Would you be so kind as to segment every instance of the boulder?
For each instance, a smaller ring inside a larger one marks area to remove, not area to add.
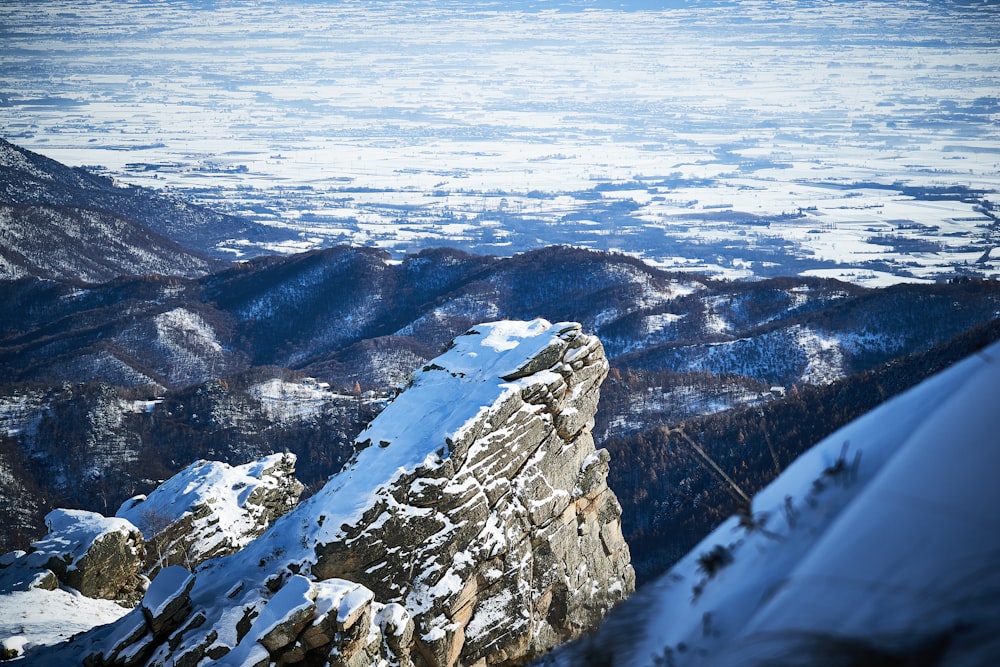
[[[79,510],[56,509],[49,513],[45,519],[49,532],[44,538],[32,544],[32,550],[22,558],[25,565],[44,568],[53,572],[61,583],[75,589],[87,597],[114,600],[129,606],[134,605],[143,595],[147,581],[142,572],[146,544],[139,530],[127,520],[105,517],[96,513]]]

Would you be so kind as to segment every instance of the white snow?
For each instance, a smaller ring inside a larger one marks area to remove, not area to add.
[[[269,632],[279,625],[286,622],[296,612],[312,607],[315,594],[312,582],[300,575],[293,575],[270,600],[254,624],[255,639],[266,636]]]
[[[167,607],[183,592],[194,577],[186,568],[178,565],[162,568],[150,584],[142,600],[142,606],[148,610],[154,618],[159,618]]]
[[[315,603],[316,607],[316,618],[312,624],[318,625],[331,612],[338,613],[338,619],[342,609],[349,612],[356,607],[350,602],[345,603],[346,598],[358,589],[368,590],[359,584],[341,579],[330,579],[313,583],[316,593]],[[368,595],[361,595],[370,601],[374,596],[369,590]],[[355,601],[360,598],[356,597]]]
[[[350,617],[355,616],[360,608],[372,602],[374,596],[373,592],[361,585],[355,585],[342,596],[338,608],[337,619],[339,623],[345,623]]]
[[[209,515],[196,520],[195,529],[201,537],[209,537],[209,541],[195,546],[199,552],[207,552],[220,542],[227,539],[233,546],[241,546],[249,542],[257,525],[257,517],[252,506],[247,505],[248,498],[259,488],[273,488],[279,483],[277,477],[263,473],[278,465],[283,457],[295,457],[292,453],[269,455],[259,460],[235,467],[218,461],[198,461],[188,466],[159,486],[144,499],[137,497],[126,501],[117,512],[117,516],[126,519],[140,528],[147,539],[200,506],[211,508]],[[210,526],[214,528],[210,531],[202,530]]]
[[[218,353],[223,350],[211,326],[199,315],[184,308],[177,308],[157,315],[154,319],[158,335],[164,345],[174,347],[180,352],[184,352],[188,347],[196,345],[209,351]]]
[[[317,493],[277,520],[264,534],[233,555],[209,560],[196,569],[191,603],[208,614],[213,628],[219,628],[214,644],[233,648],[217,665],[253,664],[268,657],[257,639],[314,600],[321,614],[337,613],[338,619],[347,619],[368,602],[382,624],[391,621],[398,628],[406,622],[402,608],[378,606],[370,589],[347,582],[309,582],[310,568],[316,557],[316,546],[341,537],[342,527],[356,520],[385,486],[420,464],[435,468],[449,456],[449,438],[457,437],[469,423],[507,396],[554,379],[544,369],[516,381],[503,380],[550,346],[566,344],[563,338],[579,331],[579,325],[538,320],[523,323],[499,322],[484,324],[458,338],[452,348],[414,376],[413,387],[396,398],[358,438],[372,442]],[[178,487],[164,497],[178,496],[177,508],[158,503],[156,490],[143,503],[127,503],[121,512],[130,516],[147,506],[182,513],[191,502],[183,495],[205,487],[206,477],[218,476],[217,493],[248,492],[249,487],[234,490],[235,470],[221,468],[211,474],[197,467],[208,465],[202,462],[169,480]],[[405,602],[411,611],[420,608],[422,596],[455,594],[460,583],[452,571],[438,572],[435,566],[425,566],[419,576],[432,584],[416,586]],[[488,543],[482,547],[500,553],[504,539],[496,518],[491,516],[482,530]],[[259,611],[250,631],[237,643],[236,626],[247,609]],[[430,638],[451,629],[448,620],[442,617],[422,628]],[[295,572],[275,595],[252,583],[287,577]],[[425,513],[434,510],[389,502],[388,512]],[[431,541],[447,536],[459,527],[446,521]],[[266,459],[240,474],[254,478],[267,465]],[[181,641],[198,643],[204,639],[203,633],[191,631]],[[160,648],[150,659],[166,659],[167,648]],[[454,567],[462,567],[466,555],[458,554]],[[219,524],[234,520],[224,513]],[[466,478],[458,484],[473,484]]]
[[[286,252],[343,242],[395,249],[474,240],[480,249],[515,250],[565,227],[567,214],[578,214],[573,240],[643,255],[660,266],[744,277],[766,262],[740,256],[776,240],[793,244],[797,256],[827,261],[819,268],[865,283],[919,280],[949,272],[985,251],[982,217],[969,202],[927,202],[865,183],[998,189],[995,32],[996,2],[958,3],[682,3],[547,2],[541,11],[524,3],[264,3],[242,0],[192,8],[185,4],[64,2],[5,4],[6,49],[0,56],[8,99],[0,114],[8,138],[70,164],[102,164],[131,183],[172,188],[302,235],[294,241],[263,246]],[[943,246],[942,253],[897,253],[867,241],[895,220],[912,220],[928,227],[917,234]],[[639,206],[617,229],[592,219],[592,199],[576,196],[599,186],[637,182],[637,186],[601,191],[602,199]],[[753,214],[771,224],[746,226],[704,215]],[[728,257],[690,251],[717,241],[736,242]],[[226,246],[235,254],[261,249],[238,238]],[[891,270],[867,271],[865,261],[890,258]],[[996,276],[996,264],[977,268]]]
[[[435,466],[448,455],[446,443],[460,436],[462,431],[481,412],[508,394],[520,391],[523,381],[506,382],[500,379],[518,369],[520,365],[557,341],[560,333],[569,326],[538,319],[530,322],[499,322],[480,325],[456,339],[452,348],[415,376],[412,387],[397,397],[358,437],[358,441],[370,440],[371,445],[305,503],[323,510],[297,513],[306,518],[314,513],[328,515],[323,527],[304,525],[298,529],[288,529],[300,534],[314,533],[313,539],[328,541],[327,531],[337,531],[342,523],[349,523],[366,507],[380,488],[419,465]],[[423,416],[417,422],[410,417],[415,413]]]
[[[135,608],[115,623],[108,636],[102,652],[103,656],[107,661],[115,652],[115,648],[120,646],[129,639],[144,634],[148,627],[144,611],[140,608]],[[146,645],[142,642],[138,642],[125,650],[125,654],[133,655]]]
[[[321,413],[337,395],[330,391],[329,385],[307,378],[299,382],[290,382],[274,378],[258,384],[251,388],[251,393],[259,398],[262,407],[271,419],[278,421],[287,421],[312,417]]]
[[[648,590],[643,637],[616,665],[654,665],[667,654],[676,664],[765,665],[801,649],[795,642],[808,637],[858,638],[886,650],[906,650],[907,643],[968,627],[996,636],[998,582],[995,567],[1000,548],[1000,527],[993,512],[1000,502],[1000,487],[995,480],[1000,463],[996,398],[1000,393],[1000,344],[995,344],[836,432],[802,456],[754,499],[753,510],[759,529],[740,528],[735,518],[729,519]],[[952,636],[951,664],[987,664],[996,646],[986,643],[963,645],[961,633]],[[733,559],[710,578],[699,566],[699,558],[718,547],[727,550]]]
[[[289,457],[294,465],[294,454],[287,453],[270,455],[244,465],[234,466],[214,461],[198,461],[188,466],[159,486],[146,497],[136,496],[124,502],[116,515],[137,525],[147,540],[188,515],[194,515],[190,530],[177,538],[184,550],[198,562],[207,556],[245,546],[266,528],[269,517],[267,509],[262,504],[248,502],[259,491],[276,488],[284,482],[282,475],[275,469],[284,457]],[[166,555],[176,545],[164,545],[161,555]]]
[[[32,544],[34,551],[28,555],[32,563],[44,564],[50,557],[68,558],[68,569],[74,568],[76,564],[89,550],[94,541],[106,534],[117,531],[123,533],[138,532],[137,528],[127,519],[105,517],[97,513],[82,510],[56,509],[49,512],[44,519],[49,533],[40,540]]]
[[[807,384],[828,384],[844,376],[844,363],[840,340],[836,337],[824,336],[822,332],[808,327],[798,327],[798,343],[805,353],[808,362],[800,380]]]
[[[74,591],[59,589],[51,591],[34,589],[29,591],[8,593],[0,596],[0,636],[5,642],[12,639],[24,649],[63,642],[76,633],[87,631],[96,626],[114,622],[130,611],[111,601],[88,598]]]
[[[28,643],[28,638],[23,635],[17,635],[8,637],[0,641],[0,649],[9,655],[13,656],[17,656],[23,653],[25,647]]]
[[[473,639],[485,632],[491,630],[500,624],[509,623],[507,616],[514,597],[509,589],[501,589],[499,593],[482,601],[477,605],[473,615],[466,627],[465,632],[468,637]]]
[[[517,348],[525,338],[537,335],[546,331],[551,325],[543,320],[535,320],[530,322],[512,321],[503,321],[495,323],[485,328],[487,332],[480,342],[481,346],[490,348],[498,352],[504,352]],[[471,354],[475,356],[476,352]]]
[[[123,407],[126,412],[137,413],[152,413],[157,405],[163,403],[163,399],[154,399],[152,400],[136,400],[123,402]]]
[[[236,667],[259,664],[261,660],[268,662],[268,652],[258,641],[275,628],[284,623],[297,612],[312,607],[316,594],[315,586],[305,577],[295,574],[284,585],[266,604],[247,633],[235,648],[220,659],[216,664]]]
[[[376,614],[375,621],[385,634],[390,626],[394,628],[397,635],[402,635],[405,631],[407,623],[409,619],[409,614],[403,606],[397,603],[388,603]]]

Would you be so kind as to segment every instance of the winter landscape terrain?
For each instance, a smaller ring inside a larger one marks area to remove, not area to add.
[[[995,652],[997,544],[989,515],[1000,454],[994,419],[1000,332],[1000,177],[998,3],[992,2],[525,1],[521,2],[81,2],[0,3],[0,553],[0,658],[42,665],[448,665],[913,664],[984,665]]]
[[[1000,21],[1000,5],[992,1],[606,2],[594,0],[491,2],[60,2],[5,3],[0,9],[0,123],[7,139],[71,165],[94,165],[127,183],[163,186],[205,203],[294,233],[282,240],[231,238],[221,246],[237,257],[266,248],[289,252],[349,242],[403,252],[442,244],[487,254],[507,254],[557,243],[628,252],[659,266],[733,277],[815,274],[871,285],[952,275],[957,271],[988,277],[999,271],[993,208],[1000,170],[1000,58],[994,26]]]
[[[997,558],[1000,546],[990,509],[998,499],[993,477],[1000,461],[994,400],[1000,385],[1000,345],[995,344],[834,433],[801,456],[776,481],[756,495],[746,513],[727,520],[659,580],[618,610],[599,635],[543,661],[547,665],[888,665],[892,664],[987,665],[998,656]]]

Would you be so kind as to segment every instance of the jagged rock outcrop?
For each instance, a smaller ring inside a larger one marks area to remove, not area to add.
[[[60,584],[73,588],[88,597],[114,600],[126,605],[135,604],[143,595],[148,580],[142,574],[145,544],[140,531],[128,521],[79,510],[56,509],[46,516],[48,535],[32,544],[32,551],[8,553],[0,564],[0,591],[7,592],[37,588],[53,590]]]
[[[191,569],[209,559],[233,553],[261,534],[275,519],[294,507],[304,487],[294,476],[296,458],[293,453],[271,455],[241,466],[203,460],[193,463],[156,488],[149,496],[137,496],[124,503],[116,515],[139,527],[148,543],[146,568],[151,577],[163,566],[179,564]]]
[[[606,484],[608,453],[596,451],[589,431],[607,366],[599,340],[582,334],[577,325],[558,325],[520,344],[535,346],[515,368],[498,368],[500,380],[510,388],[454,432],[438,440],[437,459],[400,476],[359,515],[341,525],[342,538],[317,544],[312,572],[321,578],[339,577],[364,583],[382,600],[404,600],[421,632],[414,642],[424,662],[434,665],[516,663],[546,650],[596,624],[609,607],[632,589],[627,549],[620,532],[620,507]],[[422,380],[433,386],[438,375],[461,380],[473,364],[484,363],[482,351],[494,336],[501,348],[512,343],[501,326],[481,327],[457,340],[455,349],[424,368]],[[415,424],[390,413],[374,422],[359,438],[371,447],[390,448],[437,424]],[[414,401],[425,401],[424,392],[415,392],[395,406],[400,413],[415,414]],[[452,401],[464,398],[442,391],[432,409],[446,413]]]
[[[418,373],[413,382],[359,437],[359,451],[343,471],[237,554],[207,562],[195,571],[193,586],[173,568],[163,571],[150,587],[157,597],[184,600],[167,624],[155,630],[145,616],[99,628],[69,644],[31,655],[37,665],[83,660],[87,665],[194,664],[207,658],[219,665],[316,664],[361,666],[385,661],[401,665],[518,665],[593,627],[610,608],[633,591],[634,575],[620,527],[620,507],[605,482],[609,456],[595,448],[590,434],[600,386],[608,367],[600,342],[575,325],[540,321],[483,324],[456,339],[453,347]]]

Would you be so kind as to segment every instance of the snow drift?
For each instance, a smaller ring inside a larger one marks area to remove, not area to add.
[[[956,666],[990,664],[1000,650],[1000,527],[995,516],[1000,500],[1000,411],[1000,344],[994,344],[834,433],[794,462],[779,478],[754,498],[750,512],[726,521],[668,573],[624,604],[592,640],[566,648],[549,664],[654,665],[786,665],[903,664],[920,657],[928,664]]]

